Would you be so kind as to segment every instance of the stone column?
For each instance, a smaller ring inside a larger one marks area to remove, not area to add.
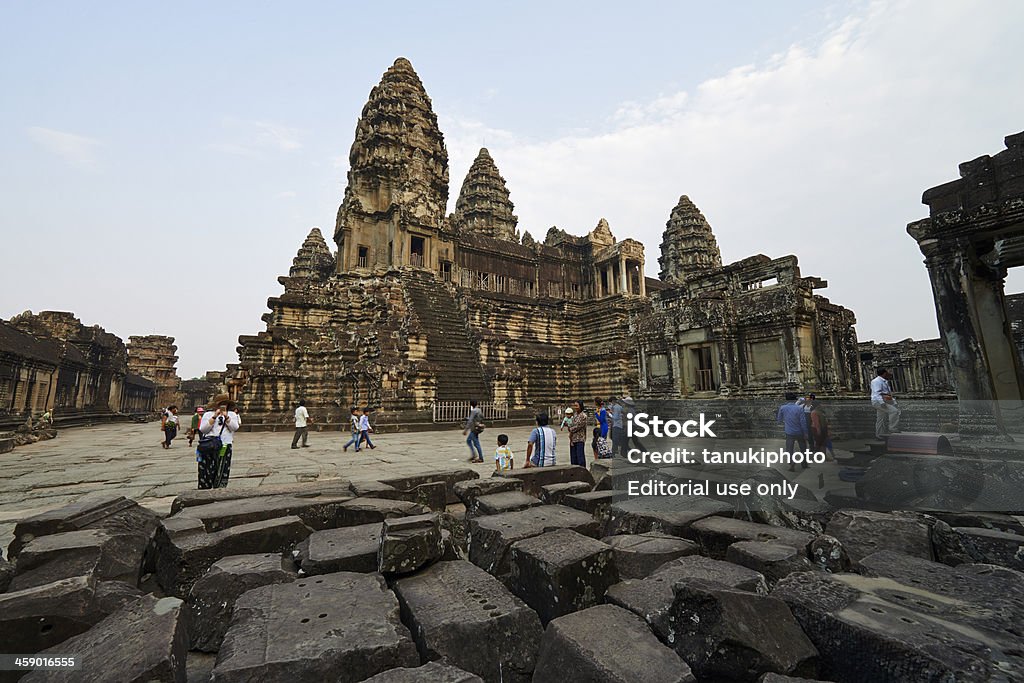
[[[629,293],[628,280],[628,276],[626,268],[626,260],[623,254],[620,258],[619,266],[620,277],[621,293],[625,294]]]

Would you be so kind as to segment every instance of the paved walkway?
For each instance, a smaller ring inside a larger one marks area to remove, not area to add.
[[[168,451],[158,445],[162,435],[156,422],[144,424],[114,424],[62,430],[56,439],[19,447],[0,456],[0,548],[7,548],[16,520],[84,498],[116,494],[131,498],[162,514],[168,513],[174,496],[196,488],[196,459],[184,436],[179,436]],[[297,483],[332,478],[373,479],[455,467],[471,467],[484,476],[491,475],[496,436],[507,432],[519,467],[522,463],[530,427],[489,428],[481,437],[486,462],[469,465],[467,448],[460,429],[374,435],[375,450],[341,452],[349,434],[336,432],[310,432],[308,449],[290,450],[291,432],[242,432],[236,436],[230,484],[234,488]],[[820,494],[818,474],[824,472],[824,490],[842,487],[832,466],[803,471],[797,481]],[[561,433],[558,446],[559,463],[568,463],[567,433]],[[729,448],[727,439],[716,442],[717,448]],[[762,445],[781,446],[773,441]]]

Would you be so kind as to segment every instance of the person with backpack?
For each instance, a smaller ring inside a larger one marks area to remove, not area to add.
[[[188,446],[191,448],[195,439],[198,435],[200,422],[204,412],[204,407],[200,406],[195,409],[195,411],[191,419],[190,428],[187,434],[188,442]]]
[[[201,436],[197,449],[198,475],[198,489],[222,488],[227,486],[230,472],[234,433],[241,427],[241,421],[236,409],[236,404],[226,395],[219,395],[210,405],[204,415],[199,428]]]
[[[467,436],[466,442],[470,450],[471,456],[468,462],[475,463],[483,463],[482,448],[480,443],[479,436],[484,430],[483,415],[482,411],[478,406],[478,401],[470,400],[470,411],[465,423],[463,434]]]

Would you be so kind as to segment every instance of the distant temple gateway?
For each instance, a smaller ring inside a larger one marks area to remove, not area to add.
[[[632,395],[652,398],[777,395],[783,389],[811,389],[836,395],[862,391],[854,313],[813,293],[827,284],[823,280],[801,276],[795,256],[773,259],[759,255],[723,266],[714,233],[700,212],[685,195],[670,214],[661,248],[659,280],[644,277],[644,246],[634,239],[617,239],[603,218],[589,234],[575,237],[553,226],[540,242],[520,227],[504,180],[487,149],[481,149],[462,185],[453,214],[445,215],[449,194],[448,156],[431,102],[409,61],[400,57],[373,88],[356,127],[347,184],[333,236],[338,251],[332,253],[319,229],[312,229],[296,255],[280,296],[269,299],[265,332],[240,338],[240,364],[233,378],[250,425],[282,422],[301,397],[328,422],[342,422],[350,405],[373,405],[382,423],[428,421],[435,402],[478,400],[506,404],[511,414],[524,414],[579,398]]]

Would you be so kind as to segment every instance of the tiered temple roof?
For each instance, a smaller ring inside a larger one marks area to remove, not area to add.
[[[660,278],[668,283],[684,283],[691,275],[713,268],[722,267],[722,261],[717,241],[709,223],[700,211],[687,196],[683,195],[672,212],[664,230],[659,263],[661,267]]]
[[[500,239],[518,242],[517,217],[513,214],[514,206],[510,199],[505,180],[500,174],[491,156],[486,148],[482,148],[472,164],[463,183],[452,221],[455,228],[476,232]]]

